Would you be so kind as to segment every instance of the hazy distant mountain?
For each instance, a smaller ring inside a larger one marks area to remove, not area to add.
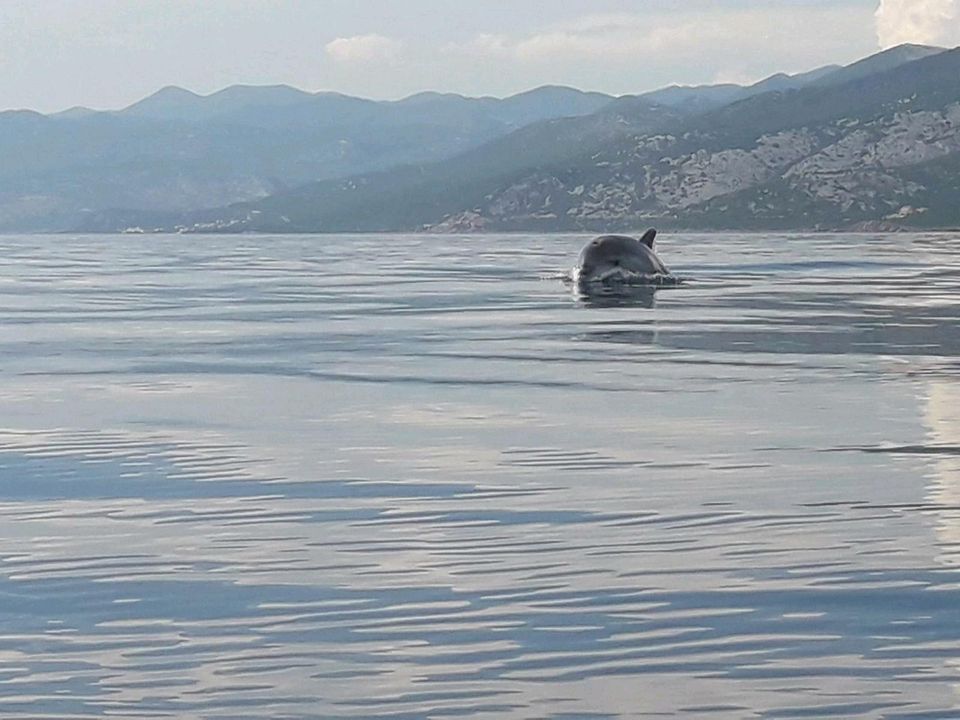
[[[52,114],[48,117],[66,119],[76,119],[96,114],[98,112],[92,109],[80,106],[77,106]]]
[[[811,84],[820,86],[837,85],[887,71],[911,62],[944,52],[947,48],[913,44],[903,44],[878,53],[846,66],[838,68],[818,78],[811,79]]]
[[[486,123],[514,128],[543,119],[591,114],[614,99],[609,95],[558,86],[544,86],[505,98],[469,97],[451,93],[424,92],[396,101],[376,101],[330,92],[308,93],[285,85],[269,86],[234,85],[205,97],[178,87],[168,87],[114,114],[156,120],[175,120],[194,123],[215,121],[258,125],[297,125],[301,124],[342,125],[353,123],[393,124],[430,122],[435,125]]]
[[[174,216],[152,213],[109,212],[90,216],[84,229],[97,231],[121,229],[132,226],[144,227],[198,225],[195,229],[296,231],[335,230],[389,230],[415,228],[428,220],[443,217],[484,198],[506,184],[530,174],[532,168],[549,168],[565,162],[580,163],[585,153],[598,152],[612,142],[636,135],[661,130],[678,124],[684,116],[669,108],[650,104],[638,98],[620,98],[593,115],[541,121],[448,160],[428,165],[408,165],[382,172],[308,184],[250,203],[241,203],[228,208]]]
[[[892,69],[903,64],[942,52],[946,48],[920,45],[905,44],[881,52],[847,66],[829,65],[810,71],[793,75],[779,73],[751,85],[723,84],[692,86],[672,86],[641,95],[648,101],[670,106],[688,113],[701,113],[765,92],[797,89],[810,85],[840,84],[873,74]]]
[[[746,87],[735,84],[726,83],[711,85],[689,86],[674,85],[641,95],[648,101],[676,109],[685,113],[693,114],[707,111],[724,105],[742,98],[746,91]]]
[[[202,96],[180,87],[168,86],[148,97],[116,113],[117,115],[158,120],[175,120],[187,122],[206,122],[214,119],[231,117],[242,122],[245,113],[255,108],[266,108],[277,114],[283,113],[288,107],[309,103],[318,97],[285,85],[271,86],[250,86],[238,85],[226,88],[207,96]],[[375,106],[373,101],[335,96],[339,100],[352,101],[358,105]]]
[[[766,92],[798,89],[821,80],[826,77],[831,76],[844,68],[838,65],[828,65],[807,72],[790,75],[783,73],[778,73],[747,87],[747,93],[741,99]]]
[[[535,124],[450,160],[309,185],[262,200],[178,219],[190,229],[285,231],[409,230],[426,227],[443,230],[564,229],[625,229],[653,224],[703,228],[846,227],[864,223],[925,226],[960,225],[960,51],[919,52],[920,58],[893,64],[916,50],[900,47],[840,70],[825,72],[804,88],[760,93],[699,115],[683,115],[640,98],[618,99],[589,117]]]
[[[766,92],[797,89],[832,75],[843,67],[836,65],[829,65],[808,72],[791,75],[784,73],[779,73],[747,86],[727,83],[723,84],[692,86],[680,86],[676,85],[647,93],[639,96],[649,101],[669,106],[689,114],[699,114],[756,95]]]
[[[0,113],[0,230],[60,230],[78,225],[81,216],[117,207],[160,212],[191,210],[258,198],[315,180],[387,168],[406,163],[424,163],[455,155],[537,120],[592,113],[612,101],[612,96],[556,87],[545,87],[504,99],[429,94],[395,102],[379,102],[332,93],[308,93],[285,86],[260,87],[234,86],[205,97],[172,86],[118,112],[95,112],[80,107],[47,117],[30,111]]]

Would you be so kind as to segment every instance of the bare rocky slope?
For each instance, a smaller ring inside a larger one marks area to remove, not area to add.
[[[629,227],[654,223],[694,228],[828,228],[900,226],[940,227],[960,225],[960,196],[957,179],[960,169],[960,51],[951,51],[844,84],[760,95],[702,116],[675,129],[626,137],[576,164],[536,171],[492,191],[477,205],[449,215],[432,224],[435,229],[548,227],[563,228]]]

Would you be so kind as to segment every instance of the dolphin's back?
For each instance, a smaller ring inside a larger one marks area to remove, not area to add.
[[[601,235],[588,242],[581,251],[575,271],[579,283],[602,282],[654,282],[659,284],[672,277],[669,271],[653,250],[656,231],[651,229],[639,239],[623,235]]]
[[[664,274],[669,274],[668,270],[652,249],[648,245],[633,237],[622,235],[603,235],[596,238],[586,245],[581,252],[578,265],[582,266],[597,260],[616,260],[618,265],[632,272],[645,275]]]

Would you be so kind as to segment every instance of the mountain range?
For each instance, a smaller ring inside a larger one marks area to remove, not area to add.
[[[206,97],[169,87],[122,111],[105,113],[78,108],[48,117],[28,112],[0,113],[0,147],[8,161],[0,171],[0,230],[279,232],[550,230],[627,230],[646,225],[708,229],[949,227],[960,225],[960,51],[905,44],[844,67],[829,66],[797,75],[778,74],[756,84],[666,88],[641,95],[619,97],[549,86],[501,100],[427,92],[394,102],[378,102],[329,93],[307,93],[287,87],[232,87]]]
[[[332,93],[308,93],[285,86],[262,87],[234,86],[206,97],[171,86],[119,112],[97,112],[81,107],[48,116],[29,111],[0,112],[0,230],[63,230],[82,222],[85,215],[117,207],[153,212],[187,211],[260,198],[311,181],[447,158],[541,119],[592,113],[613,100],[612,96],[560,87],[544,87],[503,99],[423,93],[396,102],[379,102]]]

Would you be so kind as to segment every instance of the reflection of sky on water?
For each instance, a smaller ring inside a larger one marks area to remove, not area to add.
[[[935,463],[936,475],[929,491],[929,500],[940,509],[937,526],[941,549],[941,561],[954,568],[960,563],[960,485],[960,386],[951,381],[935,380],[930,382],[926,407],[925,419],[930,435],[930,443],[927,448]]]
[[[954,381],[938,378],[929,382],[926,406],[925,423],[929,432],[929,443],[923,447],[933,460],[935,471],[933,481],[929,487],[927,499],[932,509],[939,549],[938,561],[955,572],[960,562],[960,389]],[[933,641],[944,653],[955,670],[960,669],[960,656],[951,645]],[[960,682],[955,682],[955,691],[960,705]]]
[[[956,711],[959,644],[954,497],[956,405],[947,372],[957,356],[947,299],[956,287],[954,249],[934,238],[810,238],[783,246],[775,237],[697,237],[660,248],[691,286],[658,293],[653,306],[586,306],[543,272],[566,266],[579,238],[233,238],[79,239],[83,253],[61,239],[6,239],[0,270],[1,325],[0,539],[0,713],[5,717],[375,717],[628,717],[657,712],[693,717],[945,717]],[[906,242],[919,248],[916,256],[893,252]]]

